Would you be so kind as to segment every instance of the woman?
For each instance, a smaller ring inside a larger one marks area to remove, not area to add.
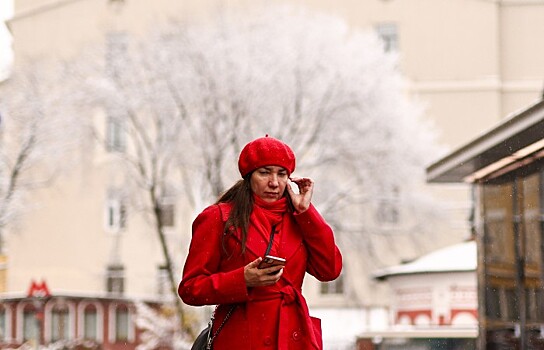
[[[310,178],[289,178],[295,167],[295,156],[290,147],[281,141],[267,136],[248,143],[240,154],[238,164],[242,179],[221,196],[217,203],[205,209],[194,221],[192,239],[178,292],[183,301],[190,305],[218,305],[212,335],[235,304],[236,306],[213,342],[214,350],[295,349],[322,349],[320,320],[309,316],[309,310],[301,291],[303,279],[306,271],[321,281],[331,281],[339,276],[342,266],[342,257],[335,243],[332,230],[311,203],[314,185]],[[285,266],[259,267],[264,255],[272,255],[286,259]],[[298,186],[299,192],[295,193],[288,183],[289,179]]]

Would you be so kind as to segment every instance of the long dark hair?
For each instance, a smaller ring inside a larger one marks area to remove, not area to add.
[[[254,201],[252,193],[250,179],[252,175],[252,171],[242,179],[235,183],[234,185],[221,195],[215,204],[231,202],[233,204],[223,232],[223,248],[227,254],[224,242],[224,238],[231,233],[232,228],[241,230],[242,240],[242,253],[245,252],[250,218],[253,209]],[[288,211],[294,212],[294,208],[286,188],[282,196],[287,196]]]
[[[228,218],[225,224],[224,233],[223,237],[230,233],[231,227],[241,230],[242,237],[242,252],[245,251],[249,225],[249,221],[253,208],[254,200],[252,194],[250,183],[250,179],[251,173],[250,173],[236,183],[219,197],[216,204],[229,202],[233,203],[233,205]]]

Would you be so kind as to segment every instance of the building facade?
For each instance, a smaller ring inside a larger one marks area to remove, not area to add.
[[[0,348],[5,349],[9,348],[18,349],[23,343],[37,348],[40,344],[50,344],[54,343],[63,348],[78,349],[135,349],[140,333],[134,322],[134,316],[136,312],[133,300],[122,297],[86,294],[77,295],[72,293],[52,295],[49,290],[45,281],[31,281],[27,293],[13,293],[9,295],[4,295],[0,303],[0,323],[2,332],[0,336]]]
[[[385,49],[398,54],[400,68],[407,78],[406,91],[424,104],[426,119],[435,123],[440,133],[439,142],[454,147],[473,137],[508,114],[527,104],[540,94],[544,72],[544,47],[526,39],[543,30],[544,5],[541,1],[433,0],[367,0],[362,2],[321,0],[292,0],[283,3],[300,5],[312,10],[334,14],[344,18],[352,28],[375,30],[384,42]],[[128,299],[147,298],[155,300],[165,296],[164,264],[159,243],[149,232],[150,223],[127,209],[123,190],[124,182],[114,154],[125,146],[118,127],[100,110],[95,117],[108,142],[106,149],[93,146],[85,149],[86,165],[75,169],[52,188],[39,190],[34,195],[37,206],[18,231],[10,233],[0,265],[0,285],[6,293],[24,292],[33,278],[45,278],[52,294],[65,296],[93,293],[106,297],[112,293],[120,293]],[[128,32],[142,34],[169,20],[206,19],[221,4],[234,7],[262,6],[260,1],[183,1],[157,0],[153,2],[126,0],[15,0],[15,14],[7,23],[13,37],[14,64],[18,65],[40,57],[74,57],[91,43],[106,45],[112,33]],[[331,322],[328,349],[342,349],[354,341],[356,333],[376,327],[373,320],[383,321],[384,306],[387,302],[377,282],[368,278],[370,272],[359,266],[356,253],[346,255],[346,263],[353,265],[351,275],[343,277],[344,285],[330,284],[323,285],[310,281],[304,286],[311,308],[330,319],[356,320],[351,334],[342,334],[342,339],[334,339],[339,332],[332,327],[339,322]],[[450,226],[434,228],[441,232],[437,247],[461,241],[471,233],[466,220],[470,207],[470,188],[465,185],[436,185],[426,189],[447,199]],[[171,206],[172,214],[167,236],[179,271],[188,245],[190,223],[195,214],[180,201]],[[405,256],[414,257],[416,252],[398,249]],[[382,245],[388,246],[388,238],[383,238]],[[55,249],[60,249],[60,254],[50,254]]]
[[[360,334],[358,341],[358,349],[371,350],[419,349],[465,350],[475,349],[478,326],[476,267],[476,242],[472,240],[443,248],[423,256],[411,262],[382,269],[373,273],[376,279],[387,281],[390,286],[393,295],[389,310],[390,326],[384,329]]]
[[[475,196],[474,228],[478,244],[479,349],[544,349],[544,224],[544,101],[540,100],[506,120],[494,128],[428,167],[429,182],[472,182]]]

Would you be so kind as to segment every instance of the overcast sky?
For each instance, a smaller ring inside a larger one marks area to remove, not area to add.
[[[13,12],[13,0],[0,0],[0,81],[4,79],[6,75],[6,67],[9,66],[12,60],[11,43],[11,37],[4,23],[4,21],[12,16]]]

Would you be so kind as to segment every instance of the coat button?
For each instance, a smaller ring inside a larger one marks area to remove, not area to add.
[[[267,346],[271,346],[272,344],[272,338],[270,336],[266,336],[264,340],[264,345]]]
[[[301,333],[299,331],[295,331],[292,333],[292,337],[294,341],[299,341],[301,338]]]

